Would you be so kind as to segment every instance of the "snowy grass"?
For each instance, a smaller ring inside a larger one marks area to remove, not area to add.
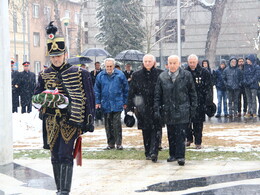
[[[252,152],[252,151],[248,152],[228,151],[223,151],[215,149],[210,150],[186,150],[186,160],[205,160],[209,161],[214,160],[224,160],[239,161],[243,160],[248,161],[253,161],[260,160],[260,152],[256,151]],[[114,160],[112,159],[119,160],[145,160],[144,151],[139,149],[132,148],[128,148],[123,150],[103,150],[93,151],[83,150],[83,159],[109,159]],[[22,150],[16,149],[14,152],[14,158],[17,159],[24,159],[24,158],[28,159],[45,158],[45,159],[50,158],[50,153],[48,150],[38,149],[32,149]],[[168,148],[159,152],[158,160],[165,160],[169,157],[169,153]]]

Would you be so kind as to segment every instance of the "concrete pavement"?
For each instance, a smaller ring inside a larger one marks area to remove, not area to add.
[[[159,160],[156,164],[146,160],[89,160],[83,159],[83,167],[74,166],[74,171],[71,195],[108,195],[139,194],[205,194],[260,194],[260,190],[259,186],[260,180],[260,163],[257,161],[187,161],[184,167],[178,166],[176,162],[169,163],[164,160]],[[13,195],[17,194],[22,195],[55,195],[55,187],[53,178],[51,162],[47,159],[27,159],[29,160],[21,159],[8,166],[0,166],[0,195]]]

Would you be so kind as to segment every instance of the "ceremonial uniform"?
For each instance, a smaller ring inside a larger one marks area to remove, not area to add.
[[[58,66],[53,64],[47,69],[40,73],[37,86],[35,90],[35,95],[33,99],[34,104],[36,107],[40,105],[40,112],[42,112],[43,128],[47,133],[47,141],[45,138],[45,148],[49,147],[51,151],[51,160],[53,167],[54,176],[58,192],[56,194],[69,194],[71,185],[73,166],[73,156],[74,142],[79,135],[85,132],[94,130],[93,121],[95,109],[95,101],[91,77],[89,72],[79,67],[73,66],[65,62]],[[65,47],[64,38],[58,37],[47,41],[48,53],[51,56],[60,56],[65,54]],[[53,28],[52,23],[50,23],[49,28]]]

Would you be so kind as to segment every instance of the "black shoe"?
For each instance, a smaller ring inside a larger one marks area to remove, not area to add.
[[[152,160],[151,156],[147,156],[146,159],[147,160]]]
[[[107,150],[115,149],[115,146],[108,146],[104,149]]]
[[[117,150],[123,150],[123,146],[121,145],[117,145]]]
[[[220,118],[221,116],[222,115],[218,114],[214,116],[217,118]]]
[[[151,157],[152,162],[156,163],[158,158],[155,154],[152,154]]]
[[[183,158],[179,159],[177,161],[180,166],[184,166],[185,162],[185,159]]]
[[[160,151],[163,149],[162,146],[159,146],[158,149]]]
[[[175,157],[170,156],[167,160],[167,162],[173,162],[177,160]]]

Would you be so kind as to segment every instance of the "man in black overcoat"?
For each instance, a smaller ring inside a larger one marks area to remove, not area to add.
[[[143,139],[145,151],[145,155],[147,160],[152,160],[153,162],[157,162],[160,131],[162,128],[161,122],[154,118],[154,92],[158,76],[163,71],[159,69],[155,68],[156,62],[155,57],[147,53],[143,58],[143,68],[140,70],[133,73],[129,91],[127,109],[135,112],[138,122],[138,129],[142,130]]]
[[[29,66],[30,68],[30,62],[27,61],[22,64],[24,68],[24,72],[20,72],[20,92],[21,100],[22,114],[28,112],[26,113],[30,113],[32,110],[32,98],[36,84],[36,78],[35,73],[31,72]]]
[[[208,106],[212,104],[213,100],[213,96],[211,88],[212,87],[211,82],[210,75],[209,71],[204,68],[201,67],[198,63],[198,58],[195,54],[191,54],[188,58],[188,65],[187,70],[191,72],[195,84],[198,100],[198,105],[195,116],[192,118],[189,127],[186,132],[187,140],[186,146],[190,146],[191,143],[193,143],[193,139],[194,137],[195,147],[197,149],[201,149],[202,139],[203,123],[205,120],[205,112],[206,106]]]
[[[186,136],[185,132],[188,127],[190,120],[195,114],[197,106],[197,95],[195,87],[192,76],[190,72],[180,68],[180,60],[178,56],[174,55],[168,57],[168,65],[169,69],[160,74],[158,78],[155,90],[154,108],[155,112],[155,116],[158,120],[162,120],[167,126],[168,139],[169,143],[169,151],[170,157],[166,160],[169,162],[178,161],[179,166],[183,166],[185,163],[185,144]]]
[[[19,80],[19,72],[14,70],[14,62],[15,61],[11,60],[11,71],[12,87],[12,112],[15,113],[13,112],[18,112],[19,102],[19,85],[20,87]]]

